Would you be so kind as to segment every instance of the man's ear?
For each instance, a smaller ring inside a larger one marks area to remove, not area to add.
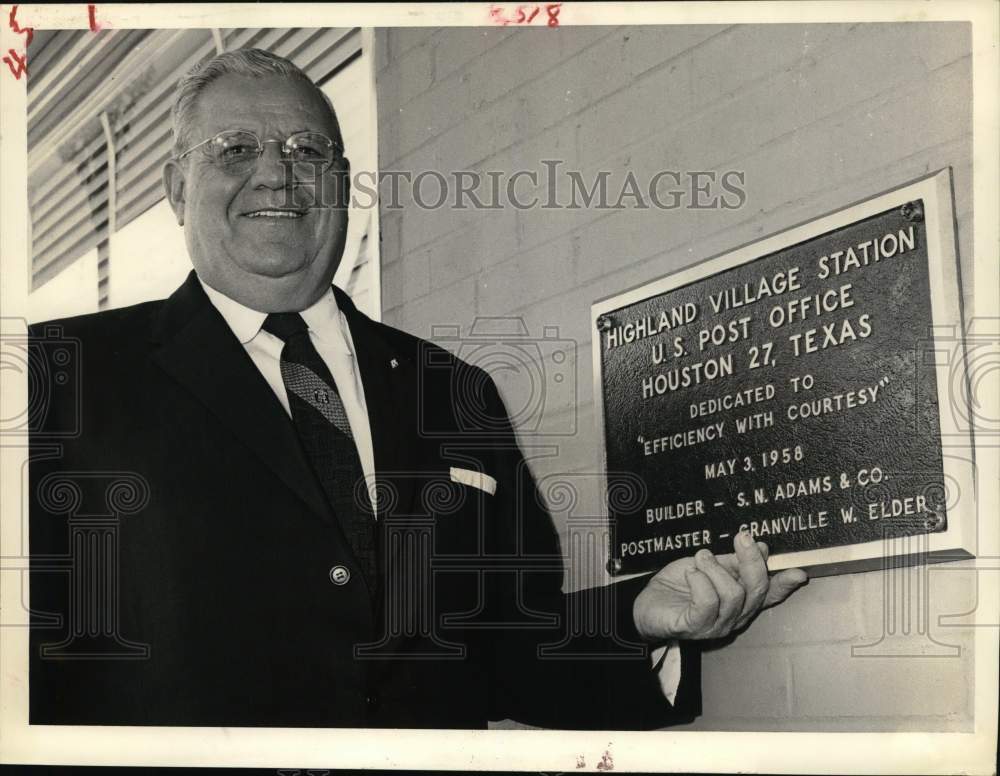
[[[184,222],[185,198],[186,184],[184,168],[175,160],[171,159],[163,166],[162,178],[166,197],[175,215],[178,225],[183,226]]]

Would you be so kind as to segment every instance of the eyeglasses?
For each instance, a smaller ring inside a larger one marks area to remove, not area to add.
[[[284,140],[262,140],[253,132],[242,130],[231,130],[222,132],[197,144],[177,155],[174,159],[179,160],[201,148],[214,165],[226,173],[234,175],[246,175],[255,169],[266,143],[281,143],[282,160],[291,165],[295,175],[301,179],[312,179],[320,176],[337,160],[343,157],[343,146],[321,133],[313,132],[294,133]]]

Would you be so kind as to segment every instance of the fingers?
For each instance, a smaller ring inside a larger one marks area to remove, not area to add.
[[[752,620],[761,609],[778,604],[809,580],[802,569],[788,569],[769,576],[767,568],[768,547],[762,542],[754,542],[747,532],[743,530],[734,541],[735,553],[717,556],[706,549],[700,550],[694,557],[694,567],[686,569],[685,576],[690,594],[690,602],[684,614],[685,624],[691,638],[718,638],[740,629]]]
[[[736,553],[730,553],[722,555],[715,555],[716,559],[737,579],[739,579],[739,559]],[[757,542],[756,545],[766,563],[769,556],[769,549],[765,542]]]
[[[691,601],[685,614],[686,623],[690,633],[695,638],[703,638],[701,634],[711,632],[718,616],[719,608],[719,598],[714,586],[708,576],[693,566],[684,573],[690,591]]]
[[[729,553],[730,554],[716,555],[716,559],[730,574],[735,579],[739,580],[739,561],[735,554]]]
[[[784,570],[776,573],[770,580],[770,585],[763,603],[764,607],[773,606],[783,601],[794,591],[808,582],[808,576],[804,570],[795,568]]]
[[[707,576],[713,585],[719,601],[716,625],[717,635],[724,635],[732,629],[742,611],[746,596],[745,590],[742,584],[738,581],[722,566],[711,552],[707,550],[700,550],[695,556],[695,562],[697,569]]]
[[[769,580],[767,567],[765,559],[758,544],[754,542],[749,533],[745,530],[739,532],[735,538],[734,543],[739,570],[739,577],[745,591],[745,599],[739,616],[738,627],[748,622],[755,615],[762,605],[769,590]]]

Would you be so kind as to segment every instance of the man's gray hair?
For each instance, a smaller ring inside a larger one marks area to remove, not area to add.
[[[249,48],[225,52],[197,65],[178,81],[171,113],[174,133],[174,154],[180,154],[192,144],[205,138],[193,140],[187,136],[201,92],[217,79],[227,74],[258,78],[275,75],[302,80],[313,88],[321,97],[328,107],[336,134],[335,141],[341,140],[339,123],[331,100],[312,80],[306,73],[291,61],[265,50]]]

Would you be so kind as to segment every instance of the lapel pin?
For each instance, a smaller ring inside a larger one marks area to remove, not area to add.
[[[393,358],[390,362],[390,366],[394,369],[398,367],[399,363],[397,359]]]

